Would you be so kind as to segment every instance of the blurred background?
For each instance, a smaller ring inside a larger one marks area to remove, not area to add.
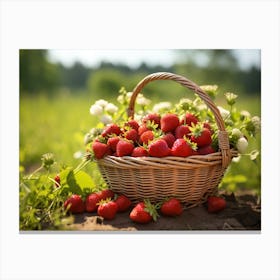
[[[20,52],[20,167],[22,172],[30,172],[39,166],[41,155],[47,152],[53,152],[58,162],[75,167],[80,161],[77,156],[84,148],[84,136],[94,125],[93,117],[89,112],[90,106],[97,100],[101,98],[116,103],[116,98],[122,85],[130,92],[140,80],[147,75],[154,72],[164,71],[171,72],[185,76],[199,85],[211,85],[215,84],[219,86],[219,94],[216,101],[220,107],[225,105],[223,94],[228,91],[238,95],[237,106],[241,110],[247,110],[253,115],[261,115],[261,53],[258,49],[213,50],[86,50],[22,50]],[[227,189],[245,188],[260,191],[260,162],[247,161],[242,159],[239,163],[233,163],[227,175],[229,179],[224,184]],[[180,98],[187,96],[186,89],[170,81],[156,81],[146,86],[143,92],[145,96],[155,102],[164,101],[178,102]],[[260,135],[249,149],[260,148]],[[251,176],[240,176],[240,174],[251,174]]]

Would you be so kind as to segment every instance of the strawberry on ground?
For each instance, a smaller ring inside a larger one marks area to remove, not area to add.
[[[134,207],[130,213],[130,219],[135,222],[144,224],[147,223],[151,222],[152,220],[156,221],[158,217],[158,212],[157,214],[156,206],[152,204],[149,200],[144,200],[144,202],[140,202]]]
[[[167,144],[166,141],[162,140],[163,139],[159,139],[152,142],[150,143],[148,147],[148,152],[150,156],[157,157],[164,157],[170,155],[171,150],[170,149]]]
[[[182,214],[183,210],[183,209],[182,205],[178,199],[174,198],[171,198],[164,202],[163,203],[160,209],[161,213],[166,216],[178,216]]]
[[[109,199],[105,200],[102,200],[98,203],[99,205],[97,209],[97,214],[105,219],[110,220],[114,219],[118,210],[118,206],[117,203]]]
[[[73,193],[64,203],[64,208],[67,209],[68,209],[68,211],[74,214],[81,213],[83,213],[85,210],[85,206],[84,202],[81,197],[80,195],[74,194]]]
[[[132,155],[131,154],[134,148],[134,145],[128,140],[121,140],[117,143],[116,150],[116,155],[119,157]]]
[[[132,204],[132,203],[129,198],[124,195],[119,195],[115,200],[115,202],[118,206],[118,212],[124,212],[128,210]]]
[[[100,200],[105,200],[109,198],[112,199],[114,198],[115,194],[112,190],[108,189],[103,189],[105,190],[102,190],[97,193],[100,198]]]
[[[131,156],[134,157],[140,157],[147,156],[149,155],[147,150],[144,147],[140,146],[139,147],[135,147],[132,152]]]
[[[178,140],[177,138],[173,145],[171,150],[171,154],[174,156],[183,157],[187,157],[193,155],[193,151],[195,150],[195,145],[193,145],[189,139],[183,138],[179,138]]]
[[[99,205],[97,205],[100,200],[101,200],[100,196],[96,193],[93,193],[89,194],[86,198],[85,203],[85,207],[87,212],[93,212],[97,210],[98,206]]]
[[[207,202],[207,211],[210,213],[216,213],[221,211],[226,208],[226,200],[221,197],[213,196],[209,196]]]
[[[172,113],[167,113],[161,117],[160,126],[161,124],[161,130],[165,133],[169,132],[173,132],[179,124],[179,119],[177,115]]]

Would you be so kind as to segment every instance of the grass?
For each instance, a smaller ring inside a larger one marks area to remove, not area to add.
[[[57,162],[71,166],[77,166],[80,161],[73,156],[76,151],[84,151],[84,135],[94,126],[95,122],[94,118],[89,113],[90,105],[94,103],[95,99],[92,95],[84,93],[75,95],[64,92],[58,92],[56,96],[48,97],[45,95],[39,95],[32,97],[23,95],[20,99],[20,163],[21,167],[26,173],[30,172],[40,165],[40,159],[43,153],[52,152],[55,156]],[[232,163],[225,177],[228,178],[229,183],[225,180],[224,186],[234,190],[238,187],[249,188],[260,190],[260,163],[256,164],[244,156],[240,162],[236,163]],[[239,97],[238,104],[239,109],[249,111],[252,115],[256,115],[260,116],[260,98]],[[260,149],[260,136],[257,140],[250,145],[249,150],[257,148]],[[246,180],[240,177],[234,178],[240,174],[245,174]],[[218,99],[216,104],[224,106]],[[173,101],[171,100],[159,100],[162,101]],[[116,103],[116,99],[111,101]],[[175,98],[175,102],[179,101]]]

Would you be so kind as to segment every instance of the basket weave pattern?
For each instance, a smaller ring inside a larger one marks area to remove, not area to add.
[[[236,151],[230,149],[228,135],[225,129],[223,120],[218,109],[209,96],[199,88],[196,84],[182,76],[171,73],[160,72],[152,74],[146,77],[134,88],[128,109],[128,116],[134,118],[134,109],[136,97],[146,84],[155,80],[172,80],[192,90],[201,97],[201,98],[212,111],[215,117],[219,131],[218,138],[220,151],[209,155],[197,155],[184,158],[171,156],[162,158],[150,157],[141,157],[137,158],[128,156],[121,157],[107,156],[97,161],[99,169],[105,181],[114,192],[123,194],[127,196],[134,202],[138,202],[144,199],[149,199],[154,202],[159,201],[167,197],[176,197],[188,207],[192,207],[200,204],[206,201],[207,197],[216,193],[218,184],[220,183],[226,169],[230,163],[233,156],[237,155]]]

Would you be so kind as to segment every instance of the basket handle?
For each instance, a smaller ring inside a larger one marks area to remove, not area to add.
[[[226,133],[224,122],[219,110],[213,102],[209,95],[204,92],[200,87],[190,80],[182,76],[176,74],[165,72],[158,72],[149,75],[144,78],[137,84],[132,93],[130,100],[129,106],[127,110],[128,117],[134,119],[134,113],[135,103],[137,96],[144,87],[150,82],[157,80],[171,80],[177,82],[183,86],[194,91],[206,104],[210,108],[214,115],[219,130],[218,135],[219,148],[221,149],[222,159],[222,167],[225,168],[228,166],[232,158],[229,144],[229,140],[227,132]]]

